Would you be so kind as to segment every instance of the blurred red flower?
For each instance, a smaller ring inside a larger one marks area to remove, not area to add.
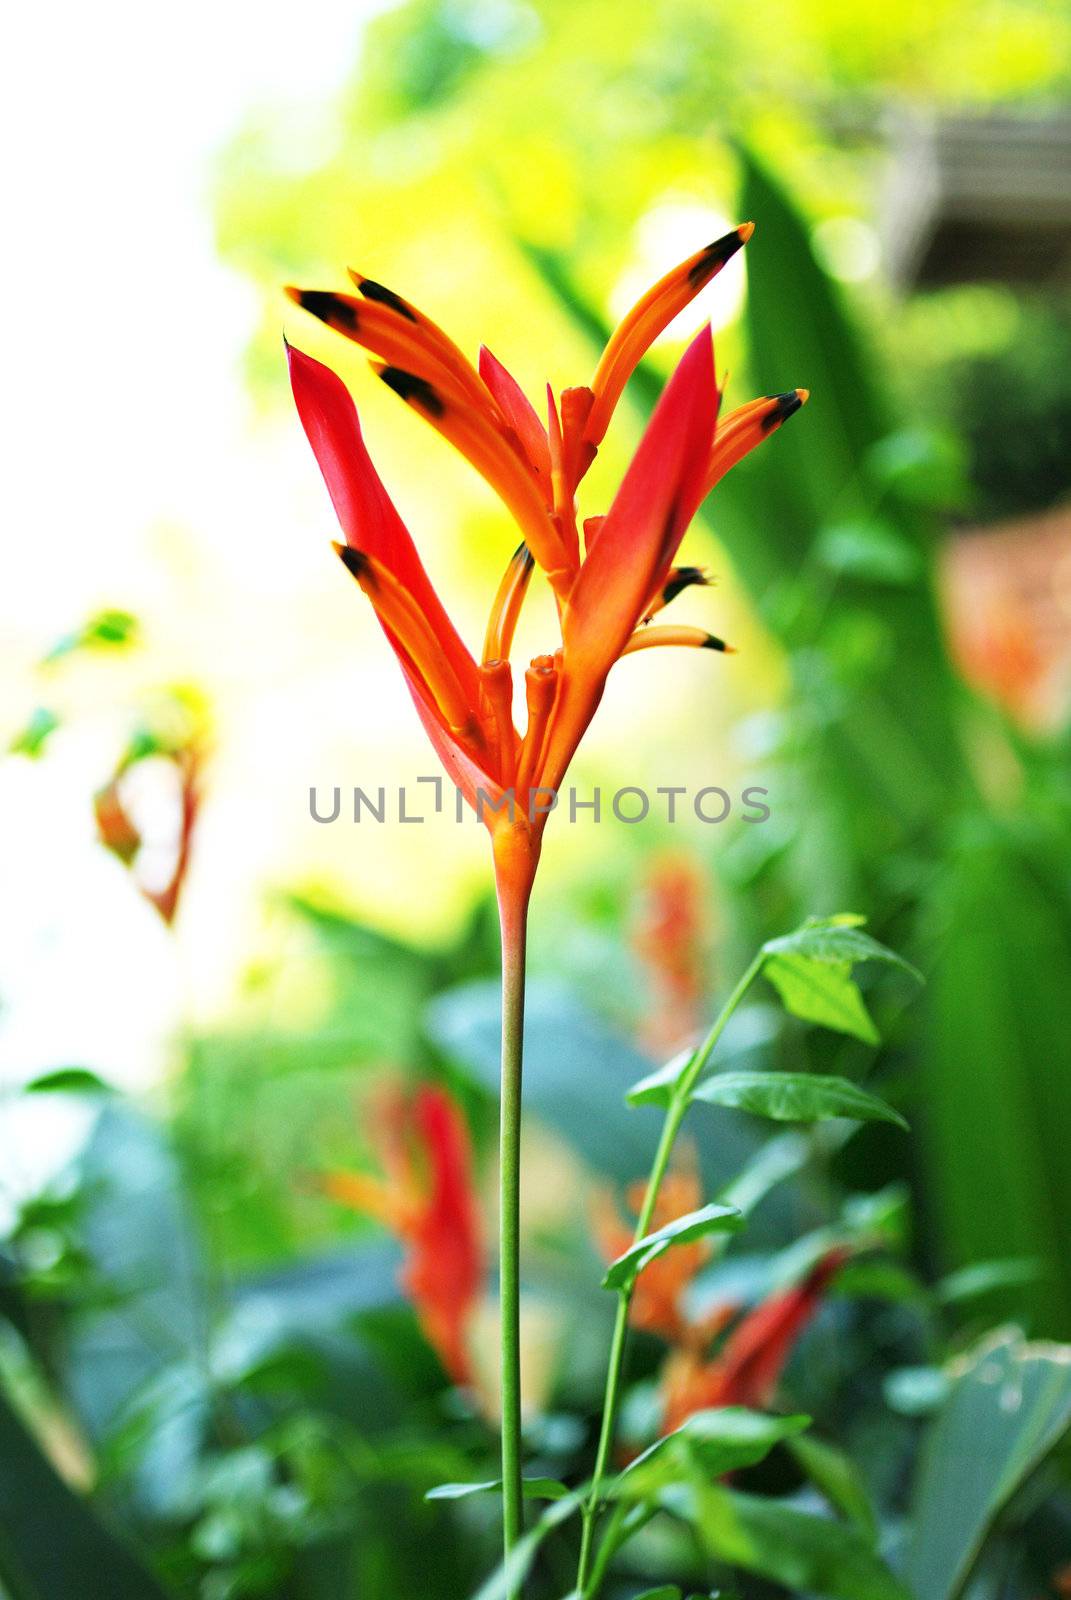
[[[372,1120],[372,1132],[384,1177],[339,1171],[325,1176],[322,1186],[332,1198],[382,1222],[407,1245],[402,1273],[402,1284],[415,1309],[424,1333],[453,1382],[468,1387],[473,1379],[468,1344],[469,1325],[482,1289],[484,1261],[472,1175],[471,1142],[461,1111],[442,1087],[424,1085],[411,1096],[394,1087],[381,1097]]]

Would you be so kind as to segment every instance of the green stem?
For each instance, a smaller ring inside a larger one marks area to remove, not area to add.
[[[610,1459],[620,1398],[629,1310],[635,1280],[620,1290],[610,1350],[601,1426],[590,1492],[582,1510],[582,1530],[576,1589],[581,1600],[594,1600],[606,1565],[599,1560],[592,1572],[593,1540],[601,1504],[601,1487]],[[673,1147],[695,1086],[727,1024],[762,967],[766,956],[760,951],[737,984],[708,1033],[673,1088],[634,1234],[634,1244],[648,1234],[662,1183],[671,1158]]]
[[[526,946],[526,906],[511,895],[500,895],[502,942],[502,1015],[500,1136],[500,1291],[501,1313],[501,1444],[504,1554],[507,1559],[523,1532],[521,1453],[521,1413],[519,1279],[520,1134]],[[510,1587],[507,1600],[518,1600],[519,1588]]]

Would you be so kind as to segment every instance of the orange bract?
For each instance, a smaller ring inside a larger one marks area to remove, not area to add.
[[[703,497],[723,474],[804,403],[803,389],[757,400],[718,422],[720,402],[709,327],[694,339],[670,378],[608,512],[585,520],[586,550],[582,551],[575,499],[630,375],[652,342],[751,236],[746,223],[681,263],[641,299],[610,338],[590,385],[547,394],[546,424],[503,365],[485,348],[475,368],[445,333],[409,302],[373,280],[352,273],[359,295],[300,289],[287,291],[298,305],[379,358],[372,370],[473,464],[502,500],[523,538],[495,597],[480,663],[475,660],[450,623],[412,543],[368,456],[350,393],[332,370],[288,345],[293,395],[346,538],[339,552],[371,602],[398,658],[425,728],[446,770],[492,831],[499,880],[524,899],[531,885],[548,811],[539,795],[558,789],[618,658],[642,646],[689,645],[724,650],[722,641],[700,629],[636,630],[686,586],[704,581],[699,569],[674,567],[677,549]],[[555,649],[531,663],[526,680],[529,720],[523,735],[513,726],[510,646],[534,565],[544,572],[557,599],[561,637]]]
[[[442,1089],[425,1085],[410,1100],[394,1090],[382,1100],[372,1127],[385,1177],[346,1172],[330,1174],[322,1182],[327,1193],[340,1202],[371,1216],[397,1234],[408,1247],[401,1281],[416,1310],[426,1336],[455,1384],[469,1385],[472,1375],[467,1343],[469,1324],[482,1288],[483,1260],[476,1198],[472,1184],[470,1144],[466,1125],[457,1106]]]

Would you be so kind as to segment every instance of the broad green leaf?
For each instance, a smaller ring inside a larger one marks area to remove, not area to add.
[[[0,1395],[0,1588],[9,1590],[13,1600],[135,1600],[165,1600],[165,1591],[138,1557],[96,1517],[90,1505],[63,1482],[7,1401]]]
[[[109,1085],[89,1069],[76,1067],[65,1067],[43,1074],[24,1085],[23,1093],[64,1092],[86,1094],[106,1094],[112,1092]]]
[[[603,1287],[616,1290],[628,1287],[643,1268],[676,1244],[690,1242],[713,1232],[733,1231],[742,1226],[743,1216],[736,1207],[711,1202],[702,1208],[682,1216],[636,1242],[610,1266],[603,1280]]]
[[[711,1556],[783,1585],[793,1593],[822,1597],[826,1600],[915,1600],[911,1594],[874,1551],[870,1538],[854,1525],[808,1514],[780,1500],[750,1495],[711,1484],[669,1491],[662,1497],[668,1509],[686,1511],[691,1503],[691,1516]]]
[[[758,1464],[781,1441],[795,1437],[808,1427],[811,1419],[804,1415],[774,1416],[740,1407],[725,1407],[697,1412],[678,1429],[653,1443],[623,1470],[608,1490],[608,1498],[647,1499],[680,1476],[680,1453],[683,1448],[711,1479]]]
[[[647,1590],[636,1596],[634,1600],[681,1600],[681,1590],[675,1585],[670,1584]]]
[[[440,1484],[427,1491],[424,1498],[429,1501],[459,1500],[475,1496],[502,1493],[502,1478],[473,1483],[455,1482]],[[548,1477],[522,1479],[522,1492],[526,1499],[554,1501],[564,1499],[570,1492],[566,1485]]]
[[[952,1386],[926,1437],[914,1495],[914,1512],[906,1573],[916,1591],[928,1600],[953,1600],[962,1593],[993,1524],[1015,1494],[1071,1428],[1071,1345],[1027,1344],[1016,1331],[1001,1331],[987,1339],[952,1373]]]
[[[728,1071],[711,1076],[695,1088],[692,1098],[716,1105],[734,1108],[778,1121],[811,1122],[825,1119],[844,1118],[860,1121],[887,1121],[906,1129],[908,1125],[904,1118],[884,1102],[844,1078],[797,1073]]]
[[[834,1508],[840,1511],[860,1528],[872,1543],[877,1541],[878,1521],[857,1466],[842,1450],[813,1434],[788,1439],[788,1447],[807,1476]]]

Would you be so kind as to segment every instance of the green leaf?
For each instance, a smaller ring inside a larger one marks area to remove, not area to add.
[[[79,629],[62,637],[46,654],[43,662],[51,664],[78,650],[122,648],[136,641],[138,630],[137,620],[131,613],[116,609],[105,609],[89,617]]]
[[[840,1511],[860,1528],[873,1545],[878,1536],[878,1521],[857,1466],[844,1452],[826,1440],[809,1434],[788,1439],[788,1447],[807,1476],[835,1509]]]
[[[49,737],[61,725],[58,716],[48,707],[36,707],[32,713],[26,725],[11,741],[8,747],[10,753],[26,755],[32,759],[37,759],[42,755]]]
[[[680,1052],[664,1065],[641,1079],[626,1092],[625,1099],[631,1105],[652,1104],[662,1106],[668,1106],[679,1081],[695,1058],[695,1049],[688,1048]]]
[[[474,1483],[452,1482],[438,1485],[427,1491],[424,1498],[428,1501],[448,1501],[501,1492],[502,1488],[502,1478]],[[570,1492],[566,1485],[547,1476],[522,1479],[522,1492],[526,1499],[554,1501],[564,1499]]]
[[[845,1117],[857,1121],[886,1121],[907,1129],[907,1121],[886,1103],[843,1078],[799,1073],[729,1071],[713,1075],[697,1086],[691,1098],[715,1105],[734,1108],[777,1121],[808,1122]]]
[[[628,1287],[643,1268],[675,1244],[690,1242],[713,1232],[733,1231],[742,1226],[743,1218],[737,1207],[716,1203],[710,1203],[669,1223],[638,1241],[612,1263],[603,1280],[603,1287],[618,1290]]]
[[[61,1480],[19,1417],[0,1395],[0,1587],[10,1591],[13,1600],[141,1600],[165,1600],[165,1592],[144,1564],[96,1517],[91,1507]]]
[[[808,1514],[778,1499],[753,1496],[711,1484],[668,1491],[663,1500],[669,1510],[687,1510],[690,1501],[690,1515],[712,1556],[783,1585],[795,1594],[803,1593],[831,1600],[914,1600],[909,1592],[875,1552],[868,1536],[853,1525]]]
[[[852,975],[854,965],[864,961],[878,961],[896,966],[918,979],[919,975],[903,959],[861,931],[862,917],[850,913],[826,918],[811,918],[796,932],[766,942],[762,947],[766,958],[762,970],[778,992],[788,1012],[801,1018],[876,1044],[881,1041]]]
[[[878,961],[898,967],[921,983],[923,979],[919,972],[895,952],[861,931],[866,919],[857,913],[839,913],[828,917],[810,917],[792,933],[767,940],[762,949],[769,955],[804,955],[816,961],[836,964],[845,961],[853,964],[865,961]]]
[[[736,1176],[723,1186],[718,1196],[722,1203],[735,1206],[746,1215],[750,1213],[775,1186],[801,1170],[814,1155],[813,1145],[806,1136],[792,1131],[765,1140],[761,1147]]]
[[[1004,1289],[1019,1288],[1036,1283],[1043,1274],[1042,1262],[1025,1258],[1013,1258],[1008,1260],[983,1261],[962,1268],[948,1275],[936,1285],[935,1296],[940,1303],[949,1305],[962,1303]]]
[[[578,1511],[587,1493],[587,1487],[581,1487],[545,1508],[534,1525],[518,1542],[509,1555],[481,1586],[472,1600],[507,1600],[520,1590],[541,1544],[551,1531],[565,1522]]]
[[[774,1416],[740,1407],[724,1407],[697,1412],[676,1430],[652,1444],[620,1473],[607,1492],[609,1498],[647,1499],[680,1477],[680,1454],[683,1449],[707,1477],[714,1478],[758,1464],[781,1441],[795,1437],[808,1427],[811,1419],[806,1415]]]
[[[1016,1331],[1002,1331],[991,1336],[952,1372],[953,1384],[926,1437],[914,1495],[913,1531],[905,1572],[917,1592],[931,1600],[953,1600],[962,1593],[998,1515],[1071,1428],[1071,1345],[1027,1344]]]
[[[634,1600],[681,1600],[681,1590],[675,1585],[670,1584],[647,1590],[636,1596]]]
[[[890,585],[901,585],[915,583],[922,572],[922,561],[916,547],[903,538],[894,525],[873,519],[858,519],[834,523],[823,529],[816,540],[816,557],[830,572]]]
[[[77,1067],[64,1067],[44,1074],[23,1085],[23,1093],[42,1093],[61,1092],[85,1094],[108,1094],[112,1092],[110,1086],[89,1069]]]

